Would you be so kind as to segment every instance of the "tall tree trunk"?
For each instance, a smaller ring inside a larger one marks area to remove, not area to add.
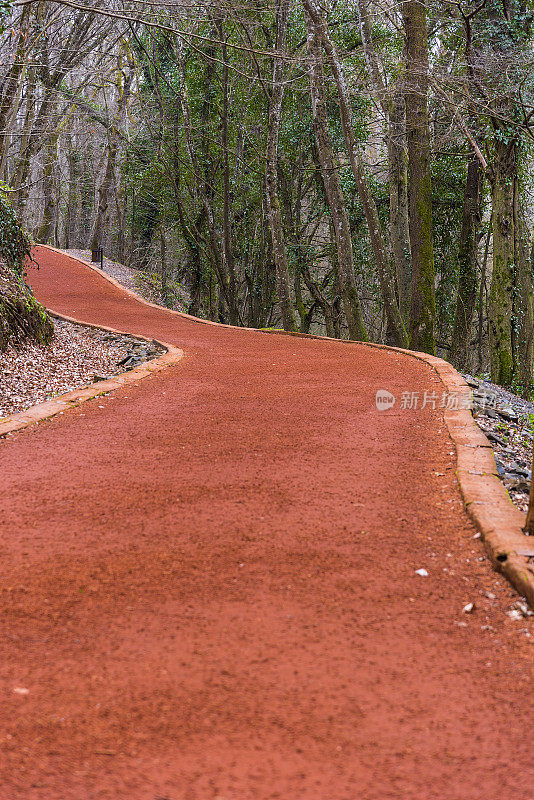
[[[202,252],[203,229],[206,221],[206,215],[203,203],[198,203],[198,198],[192,195],[191,201],[192,205],[191,210],[187,211],[184,206],[181,189],[183,182],[181,152],[182,119],[177,107],[174,118],[174,139],[172,157],[172,180],[176,210],[187,254],[186,259],[185,274],[191,277],[190,299],[187,312],[194,316],[199,316],[205,299],[204,305],[209,316],[211,312],[211,306],[209,294],[210,290],[211,273],[210,268],[206,268]]]
[[[217,226],[208,186],[206,171],[209,160],[207,151],[209,146],[209,134],[207,130],[207,108],[210,101],[211,83],[213,76],[213,55],[208,61],[207,69],[208,81],[208,88],[202,114],[201,132],[203,137],[201,145],[203,150],[202,159],[205,165],[203,170],[198,157],[196,144],[194,140],[193,127],[186,80],[186,70],[184,53],[180,44],[177,54],[180,76],[180,87],[179,96],[183,119],[183,126],[188,154],[192,165],[195,178],[197,192],[202,204],[206,218],[210,255],[209,259],[213,269],[214,274],[219,282],[222,296],[217,299],[226,303],[228,309],[233,308],[238,316],[236,300],[231,294],[229,286],[229,281],[221,246],[221,234]]]
[[[117,156],[118,138],[118,130],[123,125],[130,93],[130,89],[133,78],[133,71],[124,77],[122,65],[122,46],[118,58],[116,85],[117,95],[117,103],[112,125],[106,130],[107,136],[107,159],[103,178],[98,189],[98,200],[96,212],[91,234],[89,248],[94,255],[99,247],[103,246],[103,235],[107,212],[109,192],[113,181]]]
[[[84,150],[84,155],[81,165],[79,214],[77,220],[77,238],[79,242],[86,242],[89,234],[89,229],[90,223],[93,218],[93,213],[95,202],[95,175],[97,168],[95,155],[91,146],[86,146]]]
[[[462,213],[462,222],[458,252],[458,264],[459,280],[455,315],[449,359],[453,365],[459,369],[464,369],[467,362],[470,329],[476,303],[477,285],[477,254],[480,237],[481,211],[482,169],[478,157],[473,153],[468,166]]]
[[[116,233],[116,248],[114,252],[114,256],[119,263],[124,263],[125,256],[127,203],[128,198],[127,193],[123,184],[120,170],[116,174],[114,199],[115,203]]]
[[[402,12],[406,41],[406,123],[407,127],[409,182],[408,186],[410,243],[412,263],[412,286],[410,316],[410,347],[435,354],[434,324],[435,318],[434,262],[432,222],[432,201],[430,159],[431,154],[429,120],[427,100],[428,88],[428,41],[425,0],[404,0]]]
[[[16,50],[13,54],[13,61],[4,80],[5,89],[0,99],[0,175],[4,175],[10,135],[12,126],[20,99],[21,79],[25,64],[25,54],[31,9],[31,5],[23,5],[18,26],[18,38]]]
[[[168,287],[168,272],[166,252],[166,243],[165,232],[166,224],[164,203],[162,201],[161,206],[160,243],[160,295],[164,306],[168,307],[172,307],[172,303],[170,301]]]
[[[530,399],[534,365],[534,313],[533,264],[532,257],[534,250],[529,248],[528,230],[519,192],[516,192],[516,227],[517,279],[517,306],[516,310],[517,326],[516,358],[517,368],[517,376],[523,398]]]
[[[57,146],[59,133],[55,133],[50,138],[44,154],[45,161],[43,175],[43,185],[44,207],[42,220],[38,229],[35,234],[37,241],[42,243],[46,243],[50,242],[55,226],[55,221],[57,213],[57,202],[55,182],[56,175],[57,153]]]
[[[288,260],[278,193],[277,174],[278,152],[278,143],[282,103],[284,90],[283,83],[283,54],[285,50],[289,9],[289,0],[277,0],[276,13],[277,34],[275,47],[277,53],[273,59],[273,77],[269,111],[266,151],[266,192],[268,216],[276,274],[278,298],[284,330],[297,331],[298,325],[291,296]]]
[[[509,386],[513,380],[514,366],[512,322],[513,318],[513,298],[515,279],[516,250],[515,212],[514,214],[517,171],[517,143],[514,139],[510,142],[496,140],[493,170],[492,204],[493,212],[493,272],[489,299],[488,316],[490,340],[490,357],[491,379],[494,383]]]
[[[95,218],[92,228],[90,239],[89,248],[92,254],[92,260],[97,261],[96,254],[99,248],[103,245],[102,241],[108,206],[108,195],[113,179],[116,150],[114,144],[108,143],[108,151],[105,170],[103,178],[98,188],[98,199]]]
[[[482,371],[484,359],[483,353],[484,347],[485,323],[487,319],[487,298],[488,294],[487,289],[487,268],[488,264],[490,243],[492,236],[492,230],[493,220],[491,214],[488,226],[481,265],[478,298],[478,309],[477,342],[478,371]]]
[[[337,253],[339,282],[350,339],[367,341],[367,334],[362,315],[355,279],[352,240],[349,220],[328,125],[320,42],[310,15],[306,13],[307,35],[308,69],[310,81],[314,128],[318,154],[324,186],[334,228]]]
[[[412,273],[409,231],[408,176],[408,165],[405,141],[406,125],[406,113],[404,91],[397,85],[389,102],[387,141],[390,207],[390,238],[395,265],[400,310],[404,325],[409,326]]]
[[[372,28],[369,10],[370,0],[358,0],[358,10],[364,55],[375,94],[379,101],[386,120],[386,140],[388,159],[390,210],[389,220],[391,248],[395,265],[399,303],[402,318],[405,325],[409,324],[409,316],[411,293],[411,269],[407,183],[408,182],[406,143],[406,114],[404,93],[401,82],[397,81],[392,88],[386,85],[380,66],[379,58],[372,39]]]
[[[68,135],[67,139],[68,187],[65,226],[64,245],[66,249],[76,246],[75,240],[77,212],[79,200],[79,195],[78,186],[80,175],[79,155],[75,147],[72,135]]]
[[[36,78],[36,69],[32,65],[27,72],[28,81],[25,104],[26,104],[23,126],[19,136],[19,151],[14,161],[13,171],[9,182],[14,189],[12,200],[17,209],[19,216],[23,216],[24,209],[28,195],[27,181],[30,169],[31,150],[30,148],[33,120],[35,108]]]
[[[232,235],[230,185],[229,132],[229,79],[228,52],[224,36],[223,20],[219,15],[216,21],[216,26],[221,43],[222,68],[221,73],[222,106],[221,125],[221,143],[223,166],[222,170],[223,184],[223,226],[222,251],[225,264],[225,271],[228,277],[228,290],[231,303],[229,307],[230,324],[239,325],[238,302],[238,296],[233,249]]]
[[[262,197],[261,233],[263,242],[262,250],[264,254],[261,264],[262,269],[260,275],[260,289],[257,306],[258,319],[261,319],[261,324],[255,327],[262,327],[270,325],[275,309],[277,305],[276,300],[277,288],[276,269],[272,252],[272,238],[268,221],[267,197],[265,193]]]
[[[383,301],[388,321],[388,327],[391,331],[394,342],[401,347],[407,344],[406,332],[397,302],[395,290],[395,278],[377,210],[366,176],[363,163],[352,125],[349,93],[342,65],[324,18],[314,0],[303,0],[304,9],[322,42],[329,65],[335,78],[340,108],[340,117],[350,163],[355,181],[366,219],[368,231],[378,273]]]

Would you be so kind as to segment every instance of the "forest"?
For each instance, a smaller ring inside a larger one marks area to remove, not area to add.
[[[15,212],[33,241],[67,249],[105,250],[106,255],[143,273],[166,306],[230,325],[273,328],[390,344],[440,355],[459,368],[531,396],[534,361],[533,230],[533,3],[529,0],[404,0],[267,0],[191,2],[84,2],[19,0],[2,4],[0,99],[0,186],[7,213]]]

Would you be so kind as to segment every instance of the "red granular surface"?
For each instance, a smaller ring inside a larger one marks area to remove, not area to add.
[[[455,480],[455,455],[439,409],[376,411],[375,394],[381,387],[394,393],[444,391],[436,374],[423,363],[394,352],[327,341],[299,339],[209,325],[144,305],[70,258],[38,248],[39,272],[31,275],[38,298],[54,310],[87,321],[172,342],[186,351],[181,364],[0,441],[0,589],[0,800],[390,800],[530,800],[534,799],[533,700],[534,675],[529,622],[506,617],[514,592],[490,566],[464,512]],[[469,601],[477,603],[472,615],[461,611]]]

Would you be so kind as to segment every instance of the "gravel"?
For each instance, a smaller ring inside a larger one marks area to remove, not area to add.
[[[104,380],[133,368],[144,361],[153,358],[162,352],[162,348],[130,336],[114,334],[61,320],[54,320],[54,337],[50,347],[27,343],[18,349],[11,347],[0,355],[0,418],[19,412],[48,399],[88,385],[97,380]]]

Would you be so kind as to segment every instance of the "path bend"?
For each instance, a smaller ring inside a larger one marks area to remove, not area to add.
[[[454,475],[455,455],[439,410],[376,412],[375,391],[442,391],[439,379],[428,365],[398,353],[333,342],[284,337],[203,324],[139,302],[72,258],[38,247],[39,272],[30,272],[37,297],[53,310],[86,321],[169,341],[186,351],[181,364],[0,441],[0,592],[0,800],[419,800],[534,800],[533,698],[533,647],[523,624],[504,616],[514,591],[493,572],[463,510]],[[471,600],[478,606],[471,616],[460,611]],[[428,579],[414,574],[424,566]]]

